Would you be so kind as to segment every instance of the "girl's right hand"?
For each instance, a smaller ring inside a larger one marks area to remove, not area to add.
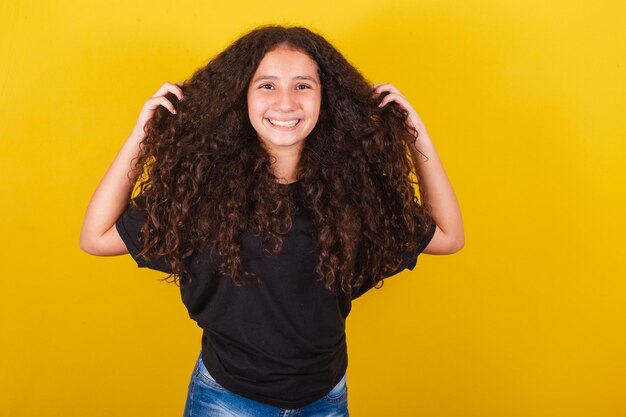
[[[164,96],[168,93],[172,93],[177,96],[178,100],[182,102],[183,98],[182,83],[178,82],[174,84],[167,82],[162,85],[152,97],[147,100],[143,106],[133,131],[133,134],[141,138],[145,137],[145,127],[147,123],[153,116],[156,109],[160,106],[167,108],[172,114],[177,114],[176,110],[173,104]]]

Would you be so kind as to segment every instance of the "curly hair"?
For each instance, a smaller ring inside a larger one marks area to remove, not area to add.
[[[144,139],[129,178],[145,199],[146,219],[140,234],[143,258],[163,257],[171,266],[172,273],[167,277],[178,284],[189,279],[186,261],[201,247],[215,248],[218,273],[230,277],[235,285],[243,285],[250,279],[258,282],[261,278],[243,269],[240,248],[242,233],[247,230],[262,238],[264,252],[270,256],[282,250],[282,236],[291,229],[295,206],[286,187],[281,187],[272,171],[273,158],[262,145],[248,117],[246,93],[252,77],[266,53],[280,46],[286,46],[307,53],[317,64],[322,87],[322,100],[318,122],[306,140],[297,169],[297,177],[302,187],[302,200],[312,215],[319,256],[315,270],[317,277],[331,293],[339,287],[348,293],[370,278],[378,285],[386,275],[399,268],[403,251],[414,249],[427,228],[429,208],[422,205],[413,185],[420,186],[417,172],[407,151],[417,135],[406,122],[406,112],[395,103],[379,108],[370,83],[323,37],[303,27],[263,26],[242,36],[183,83],[185,99],[179,102],[172,93],[167,96],[178,109],[175,116],[161,106],[146,126]],[[355,259],[360,258],[361,273],[355,274]],[[137,208],[135,199],[130,203]]]

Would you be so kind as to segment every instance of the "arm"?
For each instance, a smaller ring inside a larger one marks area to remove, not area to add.
[[[175,114],[176,110],[171,102],[165,98],[165,94],[172,91],[181,101],[183,96],[179,85],[166,83],[145,103],[143,107],[134,129],[120,150],[95,191],[88,206],[81,229],[79,245],[82,250],[92,255],[107,256],[126,254],[128,250],[118,233],[115,226],[115,222],[127,206],[133,185],[129,181],[127,175],[131,168],[132,161],[139,153],[139,145],[145,136],[144,127],[153,115],[156,108],[161,105]]]
[[[454,191],[432,142],[420,117],[401,93],[393,86],[389,84],[379,84],[374,86],[376,95],[385,92],[389,93],[382,100],[379,106],[383,107],[393,101],[405,109],[408,113],[408,123],[417,131],[417,138],[410,150],[414,164],[421,181],[421,192],[425,202],[429,204],[432,210],[431,214],[437,226],[435,233],[431,241],[425,249],[423,253],[434,254],[449,254],[457,252],[464,247],[464,231],[460,207]]]

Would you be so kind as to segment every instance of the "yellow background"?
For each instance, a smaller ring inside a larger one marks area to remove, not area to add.
[[[484,417],[626,416],[626,287],[623,262],[626,142],[626,2],[620,1],[451,1],[196,1],[66,1],[1,1],[0,6],[0,221],[3,277],[0,290],[0,416],[182,416],[187,385],[200,345],[200,329],[187,317],[176,287],[160,282],[161,273],[137,269],[129,256],[98,259],[78,250],[79,229],[91,194],[134,124],[142,104],[163,82],[182,80],[244,32],[262,23],[303,24],[326,35],[372,82],[393,82],[410,100],[425,121],[459,197],[466,227],[466,247],[458,254],[446,257],[422,256],[415,271],[405,271],[355,302],[348,322],[350,411],[352,416]]]

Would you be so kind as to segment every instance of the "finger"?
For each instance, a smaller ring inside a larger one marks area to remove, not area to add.
[[[380,95],[383,90],[382,87],[386,84],[378,83],[373,86],[373,93],[375,96]]]
[[[167,82],[162,85],[159,88],[152,96],[152,97],[156,97],[164,95],[168,90],[168,86],[171,83]]]
[[[177,85],[172,85],[172,91],[177,97],[179,101],[182,101],[184,98],[184,94],[182,89],[181,86]]]
[[[383,99],[379,105],[379,107],[383,107],[392,101],[406,108],[408,103],[406,99],[400,94],[396,93],[391,93],[386,96]]]
[[[393,85],[389,83],[385,83],[383,84],[377,84],[375,91],[379,94],[385,91],[389,92],[390,93],[399,93],[399,90]]]
[[[183,99],[183,92],[180,86],[167,82],[166,81],[152,97],[163,96],[168,92],[170,92],[177,96],[178,99],[181,100]]]
[[[160,97],[154,97],[150,99],[149,99],[148,103],[150,103],[149,109],[150,108],[154,110],[155,109],[160,105],[164,107],[170,111],[171,113],[176,114],[176,110],[174,106],[168,99],[163,96],[158,96]]]
[[[178,97],[180,101],[184,100],[184,93],[182,89],[182,88],[184,85],[184,83],[182,82],[177,82],[175,83],[179,88],[180,95],[177,94],[177,98]]]
[[[395,101],[395,96],[393,93],[389,93],[383,98],[379,104],[379,107],[383,107],[392,101]]]
[[[374,84],[371,86],[372,90],[372,97],[376,97],[381,94],[377,91],[378,89],[381,85],[380,83],[376,83],[378,84]]]
[[[388,95],[383,98],[383,100],[379,103],[378,107],[382,108],[383,107],[387,105],[388,103],[392,101],[392,100]]]
[[[379,94],[382,92],[382,87],[386,84],[382,83],[377,83],[375,84],[374,84],[372,88],[373,88],[374,94],[378,95]]]

